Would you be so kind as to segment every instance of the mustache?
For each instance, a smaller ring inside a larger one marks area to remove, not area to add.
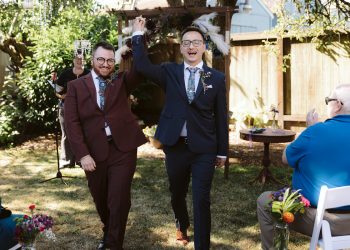
[[[107,76],[105,76],[99,75],[100,78],[104,79],[107,83],[108,84],[114,85],[114,83],[112,83],[114,79],[115,80],[117,77],[118,79],[118,74],[117,72],[113,72],[113,73]]]
[[[98,68],[103,69],[105,68],[106,69],[111,69],[113,67],[109,66],[103,66],[103,65]]]

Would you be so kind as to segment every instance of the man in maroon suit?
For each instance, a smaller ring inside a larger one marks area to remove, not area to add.
[[[65,103],[65,116],[67,136],[75,156],[80,163],[86,174],[90,191],[96,206],[97,211],[103,224],[103,237],[97,249],[104,249],[108,248],[118,250],[122,249],[127,219],[131,204],[130,191],[133,175],[136,167],[137,147],[147,142],[138,125],[137,119],[132,113],[128,101],[129,94],[141,80],[140,76],[132,69],[128,72],[124,72],[114,75],[115,53],[113,46],[105,42],[100,42],[94,46],[92,54],[92,69],[91,73],[69,83]]]

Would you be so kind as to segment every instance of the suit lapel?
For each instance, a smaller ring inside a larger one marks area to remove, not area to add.
[[[98,106],[97,102],[96,89],[92,78],[92,74],[90,73],[84,76],[83,77],[84,84],[85,84],[88,90],[93,101],[98,108],[100,107]]]
[[[111,83],[108,83],[108,84],[105,91],[105,105],[104,109],[106,110],[113,101],[118,95],[119,90],[120,92],[120,88],[122,84],[122,79],[124,78],[115,78],[117,79],[113,79]]]
[[[203,90],[203,83],[201,78],[200,76],[198,83],[197,90],[196,88],[196,93],[194,99],[198,98],[198,97]],[[206,67],[206,64],[203,64],[203,72],[204,74],[209,71],[210,71],[210,69],[207,65]],[[210,79],[206,80],[208,81]],[[205,83],[208,84],[207,82]]]
[[[184,77],[184,65],[183,63],[179,65],[176,65],[177,69],[176,72],[176,76],[179,89],[182,97],[188,102],[188,98],[187,96],[185,84]]]

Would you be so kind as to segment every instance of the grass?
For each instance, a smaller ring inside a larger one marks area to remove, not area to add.
[[[29,145],[0,150],[0,194],[4,206],[8,207],[14,213],[28,213],[28,205],[34,203],[38,212],[50,214],[55,220],[54,230],[57,239],[54,243],[41,238],[37,243],[37,249],[95,249],[98,241],[102,234],[101,225],[88,189],[87,184],[83,171],[79,168],[63,169],[62,174],[76,178],[64,178],[68,185],[63,185],[58,178],[41,184],[41,181],[56,176],[56,155],[52,138],[42,138]],[[247,182],[256,176],[262,166],[256,165],[243,166],[235,164],[230,167],[229,179],[225,181],[222,169],[217,170],[215,174],[212,191],[212,249],[224,250],[229,249],[245,250],[250,249],[260,249],[259,227],[256,216],[256,199],[263,190],[276,190],[280,185],[267,184],[263,188],[259,183],[251,184]],[[167,179],[164,167],[164,159],[159,155],[140,155],[132,187],[132,205],[128,222],[124,245],[125,249],[150,250],[163,249],[167,250],[184,249],[193,249],[193,242],[184,248],[177,245],[174,239],[174,230],[173,215],[171,210]],[[308,249],[309,238],[293,232],[290,237],[290,250]],[[271,170],[278,179],[286,181],[290,179],[291,170],[283,166],[272,166]],[[189,210],[192,215],[191,194],[188,198]],[[190,237],[194,233],[190,228]]]

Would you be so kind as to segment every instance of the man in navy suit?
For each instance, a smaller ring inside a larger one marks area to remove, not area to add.
[[[215,166],[221,167],[225,164],[228,146],[228,137],[227,114],[225,79],[224,74],[206,66],[203,62],[202,58],[205,48],[204,35],[197,27],[189,27],[183,31],[181,38],[181,50],[184,60],[183,64],[169,63],[158,65],[152,64],[148,59],[142,36],[145,24],[145,18],[137,17],[134,22],[132,42],[133,60],[137,71],[161,87],[165,92],[165,103],[159,121],[155,137],[162,143],[166,157],[166,168],[170,184],[171,200],[172,207],[174,211],[177,231],[176,236],[179,243],[186,245],[189,241],[187,230],[190,224],[186,201],[186,197],[191,176],[192,180],[193,209],[194,213],[194,239],[195,249],[205,250],[210,248],[211,215],[210,210],[210,192]]]

